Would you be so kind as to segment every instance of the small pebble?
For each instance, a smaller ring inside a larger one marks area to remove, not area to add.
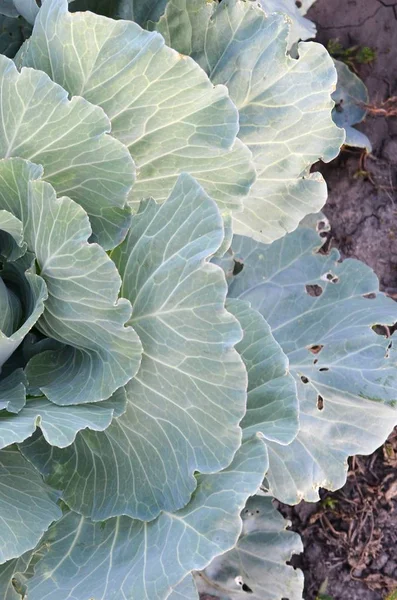
[[[387,562],[388,562],[389,558],[388,554],[384,553],[382,553],[382,554],[372,561],[371,568],[373,570],[379,571],[383,569]]]
[[[384,573],[389,576],[392,576],[394,572],[397,568],[397,562],[393,560],[388,560],[388,561],[384,567]]]
[[[397,137],[392,137],[385,142],[382,153],[384,158],[393,164],[397,164]]]

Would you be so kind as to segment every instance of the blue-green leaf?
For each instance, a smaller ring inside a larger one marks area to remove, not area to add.
[[[198,592],[191,574],[189,574],[178,584],[174,588],[172,592],[168,597],[167,600],[199,600]]]
[[[252,600],[273,600],[277,598],[288,598],[288,600],[302,600],[303,586],[303,573],[286,564],[290,560],[292,555],[302,553],[303,547],[299,535],[286,529],[288,524],[273,505],[271,497],[255,496],[249,499],[242,513],[243,531],[234,549],[216,558],[202,573],[197,573],[195,579],[200,593],[213,595],[220,600],[240,600],[248,598]]]
[[[365,106],[369,101],[367,88],[361,79],[354,73],[349,68],[346,64],[337,60],[333,60],[337,71],[338,77],[336,89],[332,95],[336,105],[332,113],[333,120],[339,127],[343,127],[346,132],[346,137],[345,144],[350,146],[366,148],[369,153],[373,149],[367,136],[352,126],[364,120],[367,112]]]
[[[100,242],[107,248],[113,247],[123,239],[130,221],[130,212],[126,207],[126,200],[134,179],[134,166],[127,149],[118,141],[106,134],[110,131],[110,122],[102,110],[81,98],[68,99],[67,92],[52,82],[46,74],[33,69],[23,69],[19,74],[12,60],[0,55],[0,79],[1,83],[0,106],[0,157],[20,157],[44,166],[44,179],[53,185],[59,195],[66,194],[83,206],[91,218],[91,225]]]
[[[112,123],[112,134],[127,146],[137,166],[137,179],[130,196],[131,203],[138,203],[142,198],[152,197],[158,202],[166,199],[181,172],[188,172],[196,178],[212,198],[217,201],[222,211],[232,207],[238,210],[255,177],[250,151],[236,137],[239,125],[237,108],[232,103],[224,86],[214,86],[194,61],[165,46],[163,37],[154,32],[147,32],[135,23],[128,21],[115,21],[89,12],[70,14],[67,0],[46,0],[36,20],[34,30],[23,59],[23,64],[44,71],[71,94],[78,95],[103,108]]]
[[[148,21],[156,21],[163,13],[168,0],[68,0],[70,4],[70,9],[72,12],[89,10],[98,14],[117,19],[125,19],[134,21],[143,27],[145,27]]]
[[[53,521],[57,520],[61,517],[62,513],[56,503],[56,494],[44,484],[38,472],[14,447],[0,451],[0,537],[1,541],[0,550],[0,564],[17,557],[34,547]]]
[[[26,378],[22,369],[16,369],[7,377],[0,380],[0,411],[6,410],[10,413],[17,413],[22,409],[25,404],[26,396]],[[13,441],[9,443],[13,443]]]
[[[15,8],[20,15],[24,17],[24,18],[28,23],[33,24],[37,15],[39,11],[39,7],[36,0],[13,0]]]
[[[244,211],[234,215],[234,231],[268,243],[295,229],[304,216],[321,208],[326,201],[326,185],[319,173],[310,173],[310,166],[320,158],[327,162],[336,156],[344,139],[344,132],[336,127],[331,118],[332,101],[331,96],[336,84],[336,72],[332,60],[323,46],[315,43],[300,43],[299,48],[299,59],[292,59],[287,53],[288,19],[280,14],[266,15],[257,3],[238,0],[224,0],[220,3],[203,0],[170,0],[157,28],[165,37],[167,43],[182,53],[191,55],[206,72],[213,83],[227,85],[231,98],[238,108],[240,117],[239,138],[251,149],[258,177],[244,202]]]
[[[223,226],[216,205],[189,175],[181,175],[168,201],[161,205],[149,200],[134,218],[132,227],[124,243],[111,254],[123,279],[121,294],[132,302],[133,310],[130,322],[138,333],[143,345],[142,364],[136,377],[126,385],[127,411],[102,433],[88,431],[78,434],[75,444],[62,451],[46,449],[44,440],[38,466],[45,464],[45,475],[55,488],[64,490],[64,499],[72,509],[96,520],[122,515],[148,520],[157,516],[161,510],[173,511],[185,505],[196,486],[194,471],[215,472],[229,465],[241,441],[240,421],[245,411],[247,381],[244,365],[234,347],[241,337],[241,329],[236,319],[226,311],[224,305],[227,288],[222,270],[207,261],[223,241]],[[50,460],[42,462],[47,453]]]
[[[18,414],[0,413],[0,449],[16,442],[22,442],[33,434],[38,426],[41,430],[45,440],[51,445],[63,448],[73,443],[78,431],[85,429],[89,429],[97,431],[104,431],[110,424],[114,415],[121,415],[125,409],[125,393],[122,387],[108,400],[95,404],[88,404],[64,407],[56,405],[44,398],[30,399]],[[10,406],[6,409],[10,412]]]
[[[21,221],[11,213],[9,211],[0,209],[0,256],[9,260],[15,260],[23,255],[26,251],[26,244],[23,237],[23,226]],[[0,173],[1,171],[1,165],[0,167]]]
[[[278,12],[287,16],[289,25],[288,42],[288,49],[300,40],[306,40],[316,37],[316,25],[311,21],[305,17],[308,10],[315,0],[305,0],[298,2],[295,0],[259,0],[261,6],[267,14]]]
[[[3,5],[0,0],[0,53],[5,55],[10,58],[13,58],[16,54],[26,38],[31,34],[31,28],[27,22],[23,19],[9,16],[3,16]]]
[[[15,7],[13,0],[0,0],[0,14],[5,15],[5,16],[14,18],[18,16],[18,12],[16,8]]]
[[[34,252],[41,276],[47,284],[48,294],[44,313],[37,324],[40,330],[49,337],[69,345],[59,351],[49,350],[32,358],[27,367],[27,376],[31,385],[40,389],[51,401],[61,405],[85,403],[107,399],[114,391],[128,382],[138,370],[141,356],[141,345],[133,328],[124,326],[131,314],[131,306],[127,299],[117,299],[121,281],[115,265],[101,247],[87,242],[91,232],[89,221],[85,212],[78,204],[65,197],[57,199],[54,190],[47,182],[34,181],[28,183],[27,218],[24,224],[25,236],[29,249]]]
[[[284,445],[289,444],[296,436],[298,432],[298,401],[295,381],[289,371],[288,359],[272,334],[269,326],[261,315],[246,302],[235,299],[229,299],[226,306],[231,313],[240,321],[244,334],[243,339],[235,346],[246,366],[248,377],[248,388],[247,411],[241,423],[245,438],[257,433],[261,434],[266,439]]]
[[[21,600],[21,592],[25,593],[26,589],[24,585],[24,575],[20,575],[27,570],[32,555],[32,551],[28,551],[20,557],[16,559],[12,559],[0,565],[0,590],[2,594],[2,600]]]
[[[389,348],[390,340],[375,333],[372,327],[378,323],[391,324],[397,320],[397,304],[379,292],[377,278],[371,269],[361,262],[349,260],[340,263],[338,253],[333,249],[327,256],[317,252],[323,241],[312,229],[301,228],[268,246],[237,236],[233,245],[237,257],[244,260],[244,269],[231,283],[230,294],[250,302],[267,320],[274,336],[289,358],[291,372],[296,379],[300,404],[300,432],[288,447],[269,443],[270,470],[268,475],[273,495],[288,503],[298,502],[303,498],[314,502],[318,497],[318,488],[339,489],[345,482],[348,456],[355,454],[369,454],[382,444],[396,423],[397,371],[393,353]]]
[[[174,514],[166,512],[153,521],[147,523],[120,516],[97,524],[71,511],[51,527],[43,539],[44,546],[48,542],[48,552],[36,563],[34,576],[28,583],[28,600],[70,600],[90,598],[97,600],[166,600],[179,583],[193,570],[202,569],[217,555],[233,547],[241,531],[241,522],[239,514],[248,496],[255,493],[261,481],[265,447],[256,437],[243,444],[230,467],[220,473],[197,476],[197,489],[188,505]]]
[[[16,261],[5,263],[1,272],[2,279],[10,285],[15,286],[18,290],[19,301],[24,304],[24,317],[8,336],[0,331],[0,370],[6,362],[12,355],[22,342],[24,338],[37,322],[44,310],[44,303],[47,298],[47,289],[44,280],[40,277],[32,272],[28,260],[23,257]]]

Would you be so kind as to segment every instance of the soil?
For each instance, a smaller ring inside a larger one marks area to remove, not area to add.
[[[387,443],[370,456],[351,458],[347,484],[340,490],[333,493],[322,491],[320,503],[302,503],[295,507],[279,504],[281,513],[292,522],[292,529],[301,535],[304,545],[304,554],[293,557],[292,564],[302,569],[305,576],[305,586],[304,599],[310,600],[383,600],[397,588],[397,427]]]
[[[331,224],[329,243],[339,249],[343,258],[350,257],[356,258],[371,266],[379,277],[381,289],[397,300],[397,119],[389,108],[397,109],[397,99],[384,104],[390,98],[397,95],[397,3],[392,0],[317,0],[307,16],[319,26],[317,40],[326,45],[330,39],[338,38],[343,47],[370,46],[375,50],[376,58],[371,64],[355,64],[355,70],[367,86],[372,109],[364,122],[357,127],[371,139],[374,151],[367,156],[358,150],[348,149],[328,165],[318,165],[328,184],[329,196],[324,212]],[[352,458],[347,484],[336,493],[321,492],[321,503],[303,503],[295,507],[280,505],[281,512],[292,521],[292,528],[302,536],[305,550],[302,555],[293,559],[293,564],[303,569],[305,576],[305,600],[385,600],[392,591],[397,590],[397,431],[385,445],[370,456]]]
[[[329,40],[338,38],[344,48],[369,46],[375,50],[375,60],[369,64],[354,63],[357,73],[366,84],[373,109],[364,122],[358,126],[371,140],[373,148],[371,155],[364,157],[360,151],[351,149],[341,153],[339,157],[328,165],[320,164],[319,168],[327,181],[329,194],[324,212],[330,221],[332,242],[340,251],[343,257],[353,257],[361,260],[373,268],[380,280],[381,288],[391,295],[397,294],[397,207],[396,203],[397,171],[397,118],[376,114],[383,102],[397,94],[397,3],[390,0],[317,0],[307,16],[316,23],[318,28],[317,40],[327,46]]]

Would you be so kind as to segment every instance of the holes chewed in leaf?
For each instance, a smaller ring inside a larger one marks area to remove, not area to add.
[[[244,582],[241,576],[237,576],[235,579],[236,584],[241,587],[241,589],[245,592],[249,593],[253,593],[253,590],[245,583]]]
[[[321,372],[328,371],[329,369],[330,368],[323,367],[318,370]]]
[[[316,297],[320,296],[323,292],[323,288],[320,285],[316,284],[309,284],[305,285],[306,293],[311,296]]]
[[[301,376],[301,381],[305,384],[309,383],[309,379],[305,376]]]
[[[328,272],[321,276],[321,280],[322,279],[331,283],[337,283],[339,282],[339,278],[331,272]]]
[[[302,4],[301,0],[296,0],[295,4],[297,8],[301,8],[302,6]]]
[[[241,261],[234,259],[234,264],[233,275],[235,276],[237,275],[243,270],[244,266],[244,265]]]
[[[311,353],[316,354],[318,354],[323,349],[324,345],[320,344],[316,344],[316,345],[309,346],[308,349]]]
[[[381,324],[377,324],[372,326],[372,330],[378,335],[383,337],[390,338],[396,329],[396,325],[391,326]]]
[[[330,224],[327,218],[324,218],[317,222],[316,229],[319,234],[323,237],[327,235],[327,234],[330,230]]]
[[[318,395],[317,398],[317,409],[321,411],[324,407],[324,400],[322,396],[320,395]]]
[[[364,293],[363,298],[372,299],[376,299],[376,293],[374,292],[366,294],[365,295]]]
[[[339,102],[336,102],[335,107],[336,112],[342,113],[344,111],[343,102],[343,98],[342,100],[341,98]]]

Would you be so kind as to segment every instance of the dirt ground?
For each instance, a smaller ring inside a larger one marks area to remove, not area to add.
[[[329,198],[324,211],[331,223],[331,243],[339,249],[343,257],[352,257],[362,260],[374,269],[380,280],[381,288],[397,300],[397,118],[385,116],[382,103],[397,94],[397,3],[390,0],[317,0],[308,15],[318,26],[318,40],[327,45],[329,40],[337,38],[345,48],[357,45],[373,47],[377,58],[370,64],[356,64],[357,73],[368,86],[370,102],[376,109],[359,128],[372,140],[373,153],[365,159],[359,151],[344,152],[330,164],[318,167],[328,182]],[[343,489],[335,493],[322,492],[322,501],[316,504],[302,503],[296,507],[281,506],[281,512],[292,520],[292,529],[301,534],[305,549],[303,555],[294,558],[294,564],[305,572],[305,600],[385,600],[397,585],[397,433],[393,434],[386,445],[369,457],[352,458],[348,480]]]
[[[362,260],[374,269],[380,280],[382,289],[391,294],[397,294],[397,211],[395,190],[397,183],[397,119],[376,115],[367,117],[365,122],[358,126],[371,140],[374,152],[361,162],[359,151],[344,152],[333,162],[320,168],[326,179],[329,191],[328,201],[324,211],[331,222],[333,243],[340,249],[343,257],[352,257]],[[370,103],[378,107],[387,99],[397,95],[397,3],[390,0],[317,0],[307,16],[317,24],[318,30],[317,39],[325,45],[332,39],[338,38],[345,49],[354,46],[369,46],[375,50],[375,60],[370,64],[356,64],[357,72],[368,88]]]
[[[335,493],[321,492],[322,500],[317,503],[302,503],[295,507],[280,504],[279,508],[283,515],[292,521],[292,529],[300,533],[304,544],[304,553],[293,558],[292,564],[302,569],[305,575],[305,586],[304,599],[312,600],[383,600],[397,588],[397,429],[385,445],[369,457],[354,457],[350,462],[350,469],[346,485]]]

